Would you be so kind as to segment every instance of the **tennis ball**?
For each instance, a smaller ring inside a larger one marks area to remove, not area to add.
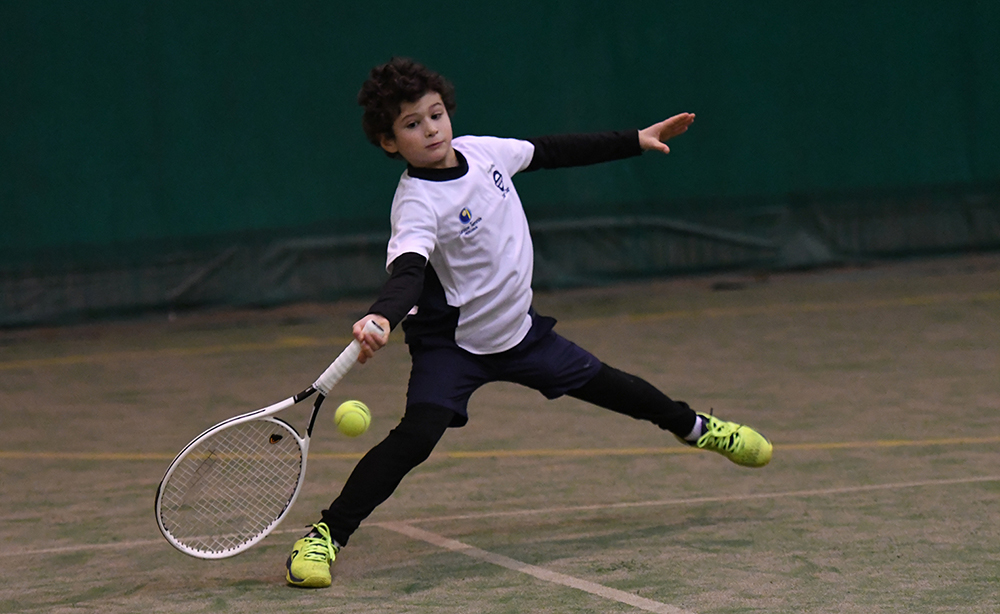
[[[366,432],[370,425],[371,421],[371,415],[367,406],[362,402],[355,400],[344,401],[337,409],[334,416],[334,420],[341,433],[350,437],[356,437]]]

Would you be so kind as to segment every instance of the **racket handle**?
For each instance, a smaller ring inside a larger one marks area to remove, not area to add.
[[[312,386],[325,396],[329,394],[330,390],[341,380],[357,361],[361,348],[360,344],[357,340],[353,340],[320,376]],[[382,335],[384,333],[383,329],[371,320],[365,325],[364,332]]]

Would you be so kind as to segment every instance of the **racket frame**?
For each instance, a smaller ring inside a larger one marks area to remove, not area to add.
[[[228,419],[213,426],[203,432],[180,451],[169,466],[157,490],[155,505],[155,515],[160,532],[169,543],[180,551],[193,557],[205,559],[219,559],[231,557],[253,546],[273,531],[287,515],[298,496],[301,490],[306,472],[309,442],[317,414],[325,395],[319,395],[315,401],[308,428],[304,437],[289,423],[273,416],[282,411],[313,395],[317,390],[311,386],[298,394],[266,407]],[[289,432],[296,442],[300,450],[301,462],[298,479],[292,494],[279,515],[257,535],[233,547],[220,551],[205,550],[193,547],[176,538],[164,524],[162,510],[162,499],[166,485],[174,472],[191,451],[196,448],[205,440],[230,427],[255,420],[262,420],[277,423]]]
[[[227,419],[209,428],[196,437],[181,450],[170,464],[157,489],[155,501],[155,514],[159,531],[170,544],[185,554],[202,559],[224,559],[243,552],[262,540],[276,528],[290,511],[302,488],[306,472],[309,443],[320,407],[329,392],[351,368],[357,360],[361,350],[359,342],[355,339],[341,353],[316,381],[313,385],[293,396],[263,408]],[[264,420],[279,424],[292,435],[300,449],[301,461],[298,479],[292,494],[282,510],[273,521],[257,534],[233,547],[218,551],[195,548],[176,538],[164,524],[162,516],[162,498],[169,479],[187,455],[202,442],[217,433],[233,426],[256,420]],[[304,437],[299,435],[296,429],[287,422],[273,416],[318,392]],[[366,332],[384,334],[383,329],[373,322],[366,324]]]

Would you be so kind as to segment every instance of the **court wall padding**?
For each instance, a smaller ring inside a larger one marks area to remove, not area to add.
[[[169,2],[12,0],[0,8],[0,325],[24,325],[216,305],[266,305],[374,294],[383,281],[389,204],[402,167],[364,139],[355,97],[370,68],[394,55],[413,56],[450,77],[459,93],[454,132],[515,137],[642,127],[680,110],[698,114],[691,131],[671,142],[672,152],[598,166],[527,174],[515,179],[535,232],[537,286],[561,287],[682,273],[823,266],[872,259],[1000,248],[1000,4],[983,0],[958,3],[928,0],[866,4],[762,2],[685,3],[644,0],[615,4],[511,1],[496,11],[471,2],[411,11],[412,3],[351,4],[309,1]]]

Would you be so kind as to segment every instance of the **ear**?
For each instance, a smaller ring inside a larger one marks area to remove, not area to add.
[[[395,139],[383,134],[380,139],[380,144],[383,149],[390,154],[396,154],[400,152],[397,145]]]

